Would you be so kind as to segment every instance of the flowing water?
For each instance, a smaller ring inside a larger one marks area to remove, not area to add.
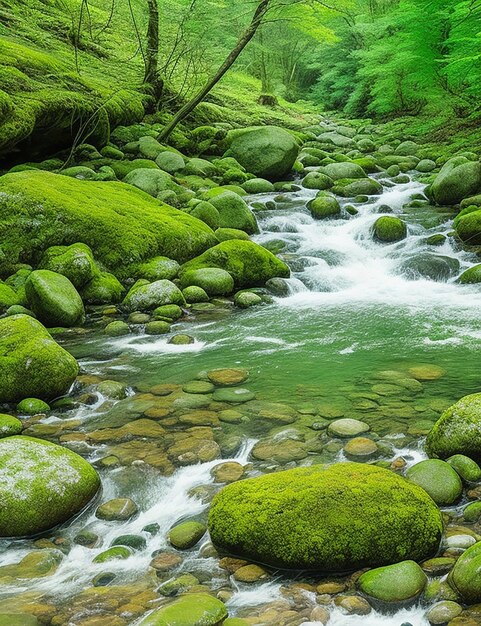
[[[281,254],[293,269],[288,296],[246,311],[238,311],[227,305],[194,314],[174,327],[195,337],[194,345],[172,346],[166,338],[135,334],[116,339],[107,338],[96,330],[96,317],[87,335],[68,335],[63,339],[89,376],[118,380],[141,392],[115,404],[94,393],[73,410],[55,413],[30,429],[34,433],[60,441],[96,461],[113,454],[122,459],[120,466],[102,470],[103,501],[117,496],[132,497],[141,509],[139,516],[121,525],[96,519],[94,506],[57,534],[69,543],[85,526],[103,541],[94,549],[74,544],[53,575],[0,586],[5,603],[39,600],[55,605],[65,616],[96,575],[106,571],[106,564],[94,564],[91,560],[121,534],[143,534],[148,544],[128,559],[109,562],[107,571],[115,575],[115,586],[143,584],[153,552],[168,550],[167,530],[183,518],[205,519],[210,494],[215,488],[211,471],[220,459],[185,465],[163,459],[150,464],[147,443],[143,452],[74,434],[121,427],[137,417],[134,402],[151,400],[149,389],[162,383],[183,384],[196,378],[202,371],[225,367],[243,367],[251,373],[245,385],[256,394],[256,402],[246,404],[239,422],[214,422],[222,456],[247,466],[250,476],[276,467],[317,462],[334,462],[345,459],[341,442],[323,440],[323,446],[313,445],[323,422],[338,417],[353,417],[367,422],[382,448],[382,459],[389,461],[402,456],[407,465],[424,457],[421,441],[442,410],[460,397],[481,389],[478,349],[481,333],[481,292],[477,286],[463,286],[454,281],[461,271],[475,263],[475,256],[459,249],[449,236],[440,248],[426,244],[428,235],[451,232],[452,216],[447,210],[407,205],[424,190],[417,180],[399,185],[380,179],[386,185],[383,195],[369,202],[354,205],[359,212],[351,218],[315,221],[305,205],[317,193],[306,190],[284,194],[256,196],[255,201],[276,201],[276,209],[256,212],[262,232],[255,239],[268,247],[282,246]],[[293,582],[275,571],[269,580],[251,585],[234,582],[211,555],[205,543],[189,551],[175,573],[193,573],[203,585],[232,590],[227,603],[231,614],[242,616],[262,615],[263,609],[287,598],[309,625],[309,611],[315,604],[315,593],[297,590],[289,583],[313,581],[299,574]],[[391,614],[374,612],[367,618],[346,615],[341,609],[332,609],[330,626],[369,624],[426,626],[425,607],[412,607]],[[408,238],[390,246],[373,241],[370,227],[388,208],[408,222]],[[456,268],[450,277],[438,280],[416,276],[405,269],[408,261],[425,253],[451,258]],[[396,386],[395,379],[421,364],[437,365],[444,375],[423,384],[419,394]],[[251,452],[257,441],[298,442],[304,451],[296,458],[254,457]],[[33,546],[32,541],[3,542],[0,566],[18,562]],[[297,411],[295,420],[254,419],[264,405],[283,414],[290,408]],[[142,530],[151,523],[159,524],[159,531],[152,535]],[[133,625],[139,616],[134,610],[126,619]],[[80,604],[79,615],[89,615],[90,608]],[[205,429],[210,422],[190,422]]]

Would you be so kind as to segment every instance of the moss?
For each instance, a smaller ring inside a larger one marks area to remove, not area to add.
[[[181,305],[185,304],[184,298],[180,290],[175,284],[168,280],[159,280],[152,283],[144,284],[135,284],[127,294],[123,302],[123,306],[129,311],[140,311],[151,310],[163,305],[172,304]]]
[[[20,304],[21,300],[16,292],[8,285],[0,282],[0,313],[12,306]]]
[[[27,298],[30,308],[43,323],[50,327],[70,327],[83,323],[85,315],[83,304],[79,294],[69,279],[62,275],[48,270],[36,270],[29,275],[25,285]]]
[[[368,465],[352,463],[341,463],[327,468],[320,466],[298,468],[234,483],[226,487],[214,498],[209,515],[209,530],[213,542],[221,551],[282,568],[311,569],[333,572],[391,564],[406,559],[420,560],[433,554],[438,547],[442,531],[442,523],[440,511],[424,490],[390,471]]]
[[[80,293],[83,301],[88,304],[100,305],[101,304],[113,304],[121,301],[125,290],[121,283],[117,279],[114,275],[107,272],[101,272],[84,286]]]
[[[272,277],[289,277],[290,273],[288,266],[266,249],[250,241],[232,240],[220,243],[198,257],[184,264],[181,269],[181,278],[187,271],[205,268],[216,267],[226,270],[234,279],[235,287],[239,289],[252,286],[262,286]]]
[[[407,228],[405,223],[400,218],[388,216],[384,216],[377,219],[373,226],[373,233],[376,239],[385,243],[392,243],[404,239],[407,235]]]
[[[81,181],[42,171],[29,171],[0,176],[0,275],[7,275],[19,261],[35,263],[46,249],[54,245],[67,245],[79,242],[87,244],[93,252],[96,259],[120,278],[128,277],[133,266],[154,256],[164,255],[183,263],[216,243],[215,235],[204,223],[182,212],[163,204],[131,186],[115,182],[99,182]]]
[[[210,202],[217,210],[219,214],[219,222],[217,227],[228,228],[232,228],[244,231],[249,234],[259,233],[259,229],[256,218],[244,200],[240,196],[231,191],[227,191],[209,200]]]
[[[81,243],[76,243],[69,246],[54,246],[47,249],[41,259],[39,264],[39,268],[49,270],[61,274],[70,280],[74,287],[79,289],[99,274],[92,252],[89,247]]]
[[[100,486],[100,480],[97,473],[89,463],[73,452],[55,444],[25,436],[15,436],[0,440],[0,465],[4,478],[0,486],[2,505],[0,512],[0,537],[34,535],[66,521],[84,508],[87,503],[94,497]]]
[[[339,216],[341,213],[341,208],[339,203],[335,196],[326,192],[321,192],[307,204],[312,216],[316,219],[321,219]]]
[[[457,593],[459,593],[463,601],[470,604],[481,603],[481,580],[479,576],[479,572],[481,565],[481,543],[478,542],[469,548],[460,556],[455,565],[448,578],[449,583]]]
[[[55,342],[40,322],[27,315],[16,315],[0,320],[0,402],[17,402],[26,397],[35,397],[47,400],[54,398],[67,392],[78,373],[78,365],[74,358]]]
[[[245,240],[249,240],[249,235],[241,230],[230,228],[219,228],[215,231],[215,235],[219,242],[221,242],[236,239]]]
[[[217,268],[203,268],[183,272],[180,283],[182,289],[194,286],[199,287],[209,296],[220,296],[229,295],[234,289],[234,281],[231,275],[225,270]]]
[[[481,393],[465,396],[443,413],[428,435],[425,446],[427,454],[431,457],[445,459],[457,454],[462,454],[469,457],[479,463],[481,462]]]
[[[21,421],[13,416],[4,414],[0,414],[0,438],[21,434],[23,429],[23,425]]]
[[[189,593],[175,600],[166,606],[157,609],[140,622],[138,626],[217,626],[221,624],[228,615],[225,605],[219,600],[205,593]]]
[[[119,180],[122,180],[128,176],[132,172],[138,169],[148,169],[159,170],[159,169],[155,162],[147,159],[135,159],[131,161],[115,161],[110,163],[110,166]]]
[[[140,265],[139,266],[136,272],[136,277],[150,281],[154,281],[163,279],[172,280],[179,274],[180,267],[177,261],[161,256],[152,259],[147,262]]]
[[[220,225],[220,216],[219,212],[215,206],[209,202],[205,201],[199,201],[189,213],[193,216],[207,224],[208,226],[214,230],[218,229]]]
[[[343,197],[354,197],[358,195],[377,195],[381,194],[383,189],[381,184],[372,178],[361,178],[357,179],[343,179],[337,180],[335,185],[332,190],[334,193]]]
[[[481,283],[481,264],[478,264],[464,271],[459,277],[458,281],[463,284],[477,284]]]

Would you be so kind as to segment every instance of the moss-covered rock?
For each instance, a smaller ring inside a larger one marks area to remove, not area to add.
[[[185,550],[191,548],[199,542],[206,532],[206,528],[204,524],[196,521],[186,521],[172,528],[168,534],[170,544],[180,550]]]
[[[47,249],[40,260],[39,268],[49,270],[62,275],[69,279],[76,289],[80,289],[99,274],[92,252],[87,245],[80,243],[76,243],[69,246],[54,246]]]
[[[464,482],[478,482],[481,478],[481,467],[474,461],[465,455],[457,454],[447,458],[447,463],[451,465]]]
[[[299,468],[246,480],[227,486],[214,498],[209,517],[209,529],[212,540],[219,549],[238,556],[284,568],[338,571],[392,564],[404,559],[420,560],[433,554],[439,545],[442,529],[441,515],[436,505],[424,490],[390,471],[368,465],[352,463],[342,463],[327,467],[317,466]]]
[[[8,275],[19,261],[36,262],[44,251],[53,245],[66,245],[82,241],[90,247],[96,259],[121,279],[130,277],[132,267],[143,261],[162,254],[183,263],[217,243],[212,230],[202,222],[185,213],[163,204],[131,186],[120,183],[80,181],[43,171],[28,171],[0,177],[0,275]]]
[[[26,397],[36,397],[47,400],[54,398],[67,392],[77,375],[78,371],[78,365],[74,358],[54,341],[42,324],[30,316],[22,315],[16,315],[0,320],[0,402],[17,402]]]
[[[299,146],[292,134],[281,128],[273,126],[263,126],[232,131],[228,133],[227,141],[231,144],[224,156],[233,157],[248,171],[259,177],[271,180],[280,180],[290,173],[299,153]]]
[[[340,162],[338,163],[332,163],[325,166],[320,171],[335,181],[343,179],[361,179],[366,178],[366,173],[360,165],[350,162]]]
[[[84,302],[88,304],[98,305],[103,304],[114,304],[121,301],[125,290],[123,286],[113,274],[106,272],[101,272],[93,278],[81,289],[80,294]]]
[[[331,217],[338,217],[341,213],[341,208],[339,203],[335,196],[329,193],[324,192],[324,193],[319,194],[307,204],[313,218],[318,219],[323,219]]]
[[[372,231],[375,238],[384,243],[391,243],[399,241],[407,237],[407,228],[405,223],[400,218],[389,216],[383,216],[378,218],[374,224]]]
[[[27,298],[30,308],[47,327],[71,327],[82,323],[85,316],[83,303],[79,294],[69,279],[62,275],[48,270],[36,270],[29,275],[25,285]]]
[[[174,174],[181,170],[185,167],[185,161],[183,157],[179,154],[170,150],[165,150],[160,152],[156,158],[155,161],[159,168],[170,174]]]
[[[336,194],[343,197],[354,197],[361,195],[378,195],[382,193],[382,184],[371,178],[361,178],[357,179],[344,179],[338,180],[332,190]]]
[[[193,286],[200,287],[206,292],[208,296],[219,296],[228,295],[232,293],[234,289],[234,280],[228,272],[222,269],[216,268],[202,268],[200,269],[187,271],[183,273],[180,283],[183,289]]]
[[[425,447],[429,456],[442,459],[446,459],[456,454],[462,454],[471,458],[477,462],[481,462],[481,393],[468,395],[462,398],[456,403],[445,411],[434,425],[427,437]]]
[[[116,337],[124,336],[130,334],[130,329],[127,323],[120,320],[116,320],[111,322],[105,327],[104,332],[107,336]]]
[[[461,211],[454,221],[453,224],[457,234],[462,241],[469,245],[481,245],[481,210],[476,206],[469,206]]]
[[[129,173],[123,180],[124,183],[134,186],[146,193],[156,198],[160,192],[169,191],[177,191],[178,187],[169,174],[159,169],[142,168],[140,169],[136,169]]]
[[[181,280],[184,274],[192,270],[215,267],[226,270],[233,278],[237,289],[254,286],[263,286],[268,279],[275,277],[289,277],[290,273],[288,266],[266,249],[250,241],[230,240],[221,243],[208,250],[200,256],[184,264],[181,269]]]
[[[249,194],[269,193],[274,191],[274,185],[269,181],[265,179],[261,178],[253,178],[246,181],[242,184],[243,189]]]
[[[180,266],[178,262],[163,256],[159,256],[139,265],[136,275],[138,278],[145,279],[149,281],[166,280],[170,281],[177,277],[180,269]]]
[[[168,280],[159,280],[152,283],[138,285],[134,285],[127,294],[123,302],[123,306],[129,311],[138,311],[151,310],[163,305],[172,304],[183,305],[185,302],[181,291],[175,284]]]
[[[226,228],[233,228],[238,229],[250,234],[258,233],[259,230],[256,218],[244,200],[240,196],[231,191],[227,191],[211,199],[211,204],[219,211],[219,227]]]
[[[438,505],[443,506],[450,505],[457,501],[461,495],[463,489],[461,479],[455,470],[447,463],[438,459],[427,459],[412,466],[407,472],[406,477],[411,481],[424,489]]]
[[[426,575],[419,565],[410,559],[399,563],[383,567],[373,569],[361,575],[358,581],[358,585],[362,592],[371,597],[386,602],[404,602],[410,600],[414,600],[424,589],[428,580]]]
[[[481,602],[481,577],[478,575],[481,568],[481,542],[477,542],[463,553],[456,562],[448,578],[448,582],[467,604],[472,604]]]
[[[478,264],[464,271],[459,277],[458,281],[463,284],[477,284],[481,283],[481,264]]]
[[[2,438],[21,434],[23,427],[22,421],[13,416],[5,414],[0,414],[0,438]]]
[[[0,313],[3,312],[12,306],[18,305],[21,303],[21,299],[14,289],[8,285],[4,283],[0,282]]]
[[[259,295],[250,291],[241,291],[236,293],[234,299],[234,303],[237,307],[245,309],[262,304],[263,300]]]
[[[215,230],[215,235],[218,241],[221,242],[236,239],[245,240],[245,241],[249,240],[249,235],[245,232],[241,230],[230,228],[219,228]]]
[[[89,463],[73,452],[55,444],[29,437],[15,436],[0,440],[0,466],[3,477],[0,486],[2,506],[0,510],[0,536],[32,536],[66,521],[85,507],[96,494],[100,486],[100,480],[97,473]]]
[[[29,415],[44,414],[50,410],[50,406],[45,402],[37,398],[25,398],[17,404],[16,408],[18,413],[25,415]]]
[[[205,593],[191,593],[182,596],[169,604],[155,610],[140,622],[139,626],[220,626],[228,615],[225,605],[219,600]]]
[[[221,220],[219,211],[212,203],[205,201],[200,201],[195,206],[190,213],[194,217],[201,220],[214,230],[218,229],[220,225]]]
[[[431,194],[438,205],[453,205],[457,204],[466,197],[471,196],[481,191],[481,163],[478,161],[471,161],[462,156],[458,156],[452,158],[445,163],[431,186]]]
[[[333,187],[334,183],[333,179],[326,175],[321,172],[310,172],[302,179],[302,186],[308,189],[312,189],[323,190],[329,189]]]

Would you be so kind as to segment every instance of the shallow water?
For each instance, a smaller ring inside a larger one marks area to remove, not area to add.
[[[408,465],[423,458],[422,439],[441,412],[455,400],[481,388],[478,348],[481,335],[481,290],[476,286],[461,286],[455,282],[456,276],[477,261],[473,255],[456,248],[454,241],[448,237],[443,246],[434,248],[424,243],[427,236],[451,231],[451,216],[445,209],[402,208],[414,195],[422,192],[424,186],[415,181],[390,188],[388,181],[384,194],[373,202],[357,205],[358,215],[347,219],[313,221],[305,205],[316,193],[305,190],[285,195],[287,202],[279,203],[276,210],[257,213],[261,229],[256,241],[265,245],[280,240],[286,243],[282,255],[293,268],[289,296],[244,312],[227,306],[196,314],[172,328],[195,336],[196,343],[186,346],[169,345],[166,338],[136,334],[114,340],[96,332],[64,337],[64,341],[88,374],[121,381],[142,391],[161,383],[181,384],[196,378],[202,371],[224,367],[244,367],[251,373],[245,386],[256,393],[257,401],[282,403],[299,411],[296,423],[286,424],[246,419],[241,425],[222,424],[221,456],[249,465],[251,476],[276,465],[254,459],[250,453],[256,441],[271,437],[308,441],[316,420],[344,416],[364,420],[387,450],[382,457],[388,461],[402,456]],[[91,560],[121,534],[142,534],[148,546],[125,561],[108,562],[108,571],[116,575],[115,585],[132,584],[144,579],[153,551],[168,549],[166,533],[173,524],[186,517],[204,519],[209,504],[192,493],[192,489],[213,486],[211,471],[218,459],[200,464],[174,468],[167,475],[142,461],[102,472],[104,501],[117,496],[134,498],[142,513],[121,526],[96,519],[94,506],[60,532],[69,541],[85,526],[102,537],[102,545],[93,549],[74,545],[54,575],[0,588],[0,596],[22,598],[24,592],[55,599],[55,606],[67,607],[78,593],[89,587],[94,576],[106,570],[106,564],[93,564]],[[233,593],[227,603],[232,615],[252,616],[254,611],[282,599],[290,582],[277,572],[269,582],[256,585],[235,583],[200,546],[188,552],[175,574],[192,573],[211,588],[229,587]],[[55,439],[59,434],[128,424],[128,398],[115,406],[98,396],[70,412],[54,414],[40,424]],[[459,260],[459,270],[447,281],[409,278],[401,267],[406,260],[424,251]],[[426,625],[424,606],[400,610],[393,616],[373,612],[369,618],[345,615],[340,609],[333,609],[329,626],[348,626],[362,622],[374,626]],[[371,226],[382,213],[385,204],[410,224],[406,240],[388,246],[372,240]],[[434,364],[446,371],[440,379],[424,382],[419,393],[392,387],[392,371],[407,377],[410,368],[419,364]],[[32,548],[32,542],[3,542],[0,565],[16,562]],[[312,450],[299,463],[345,461],[341,443],[332,449]],[[66,443],[95,461],[112,453],[111,445],[71,441]],[[161,526],[153,537],[141,529],[154,522]],[[304,610],[315,605],[315,594],[305,595]],[[273,200],[273,193],[254,199]]]

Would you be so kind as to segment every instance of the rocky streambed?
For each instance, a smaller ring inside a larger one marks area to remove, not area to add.
[[[481,429],[480,377],[477,365],[480,296],[478,280],[476,241],[480,183],[476,155],[461,155],[449,163],[431,147],[385,138],[376,127],[324,123],[306,130],[295,168],[277,163],[287,181],[274,183],[276,163],[254,170],[242,166],[242,147],[208,161],[158,149],[152,137],[130,128],[98,158],[85,146],[73,171],[47,174],[31,165],[0,180],[6,210],[26,211],[6,248],[22,254],[3,257],[1,353],[3,371],[0,455],[2,476],[0,624],[100,626],[207,624],[244,625],[358,624],[471,625],[480,621],[481,586],[476,572],[481,534],[479,440]],[[225,150],[220,136],[210,133],[210,151]],[[160,213],[156,196],[180,207]],[[282,150],[289,160],[297,154],[289,140]],[[125,183],[105,182],[109,168]],[[39,235],[29,236],[34,216]]]

